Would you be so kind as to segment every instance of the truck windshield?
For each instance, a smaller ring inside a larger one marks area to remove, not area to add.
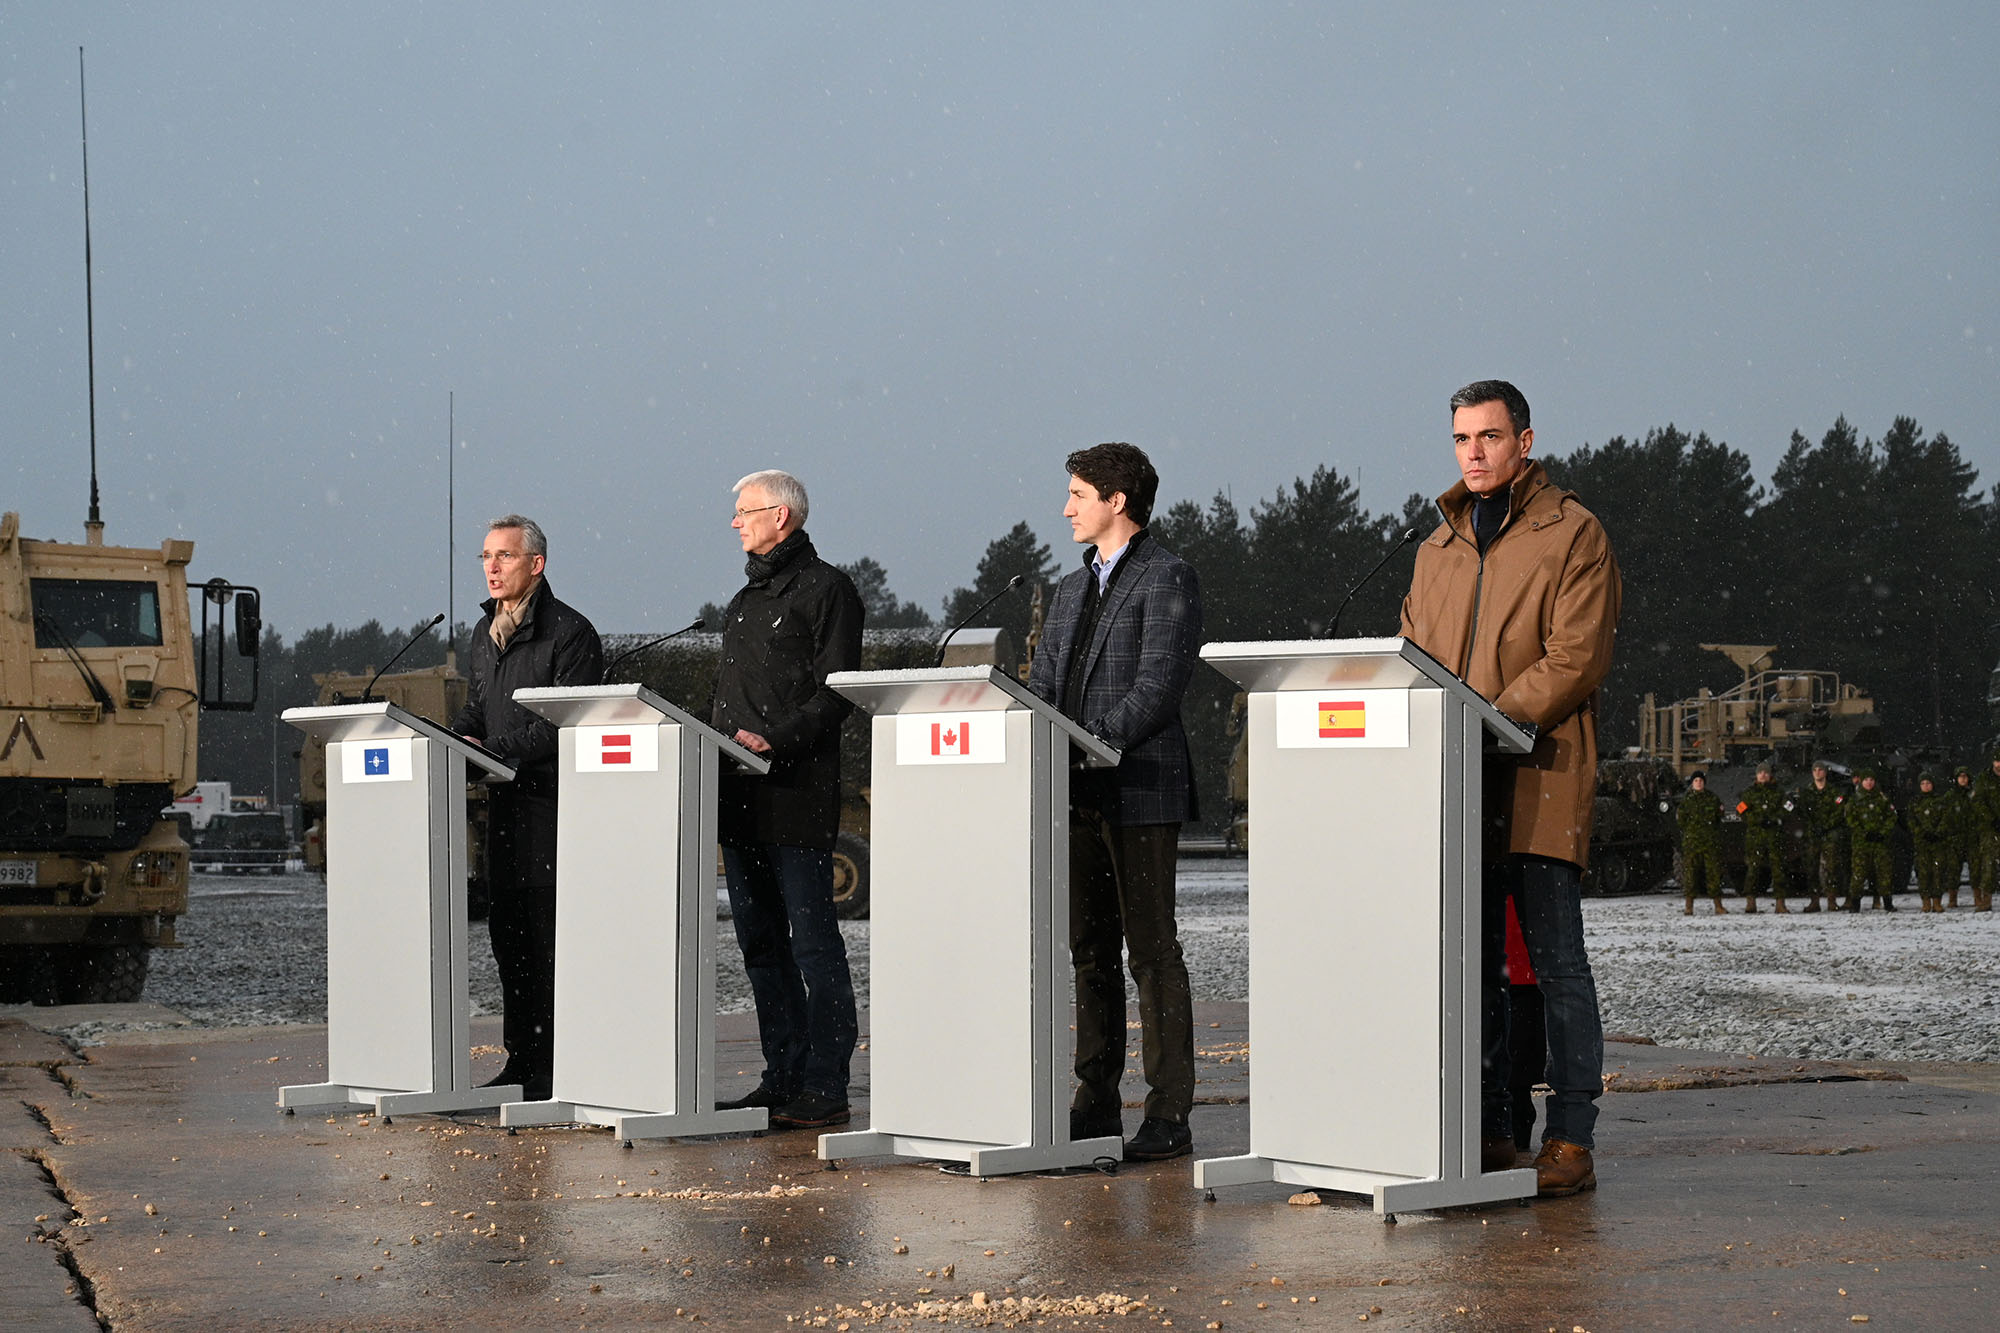
[[[65,633],[78,648],[163,645],[158,584],[145,581],[37,578],[31,580],[31,597],[36,617],[36,648],[61,648],[57,632]]]

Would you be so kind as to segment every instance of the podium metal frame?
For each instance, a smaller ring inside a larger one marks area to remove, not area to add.
[[[827,683],[873,714],[871,878],[870,1129],[821,1135],[819,1157],[880,1156],[961,1161],[978,1177],[1081,1166],[1123,1154],[1119,1137],[1070,1141],[1067,1124],[1073,1045],[1073,976],[1069,950],[1069,780],[1073,749],[1088,767],[1113,767],[1121,756],[996,668],[983,666],[832,674]],[[935,724],[931,754],[910,749]]]
[[[1209,644],[1200,656],[1248,691],[1251,1153],[1194,1163],[1196,1188],[1275,1181],[1371,1196],[1379,1214],[1518,1199],[1537,1192],[1533,1170],[1480,1171],[1482,771],[1487,736],[1502,753],[1526,754],[1534,743],[1527,734],[1414,644],[1398,639]]]
[[[511,781],[516,773],[504,760],[391,702],[286,709],[282,720],[326,742],[328,823],[349,829],[327,866],[327,1083],[280,1087],[280,1107],[366,1103],[382,1116],[490,1107],[521,1097],[520,1085],[475,1088],[471,1083],[467,941],[466,791],[469,771],[493,781]]]
[[[755,774],[767,773],[770,764],[640,684],[517,689],[514,700],[560,727],[553,1094],[547,1102],[511,1100],[500,1109],[503,1126],[579,1123],[609,1126],[619,1141],[761,1131],[769,1125],[767,1108],[715,1109],[715,1029],[717,788],[722,757]]]

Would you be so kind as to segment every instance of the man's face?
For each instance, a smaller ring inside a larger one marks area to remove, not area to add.
[[[1920,791],[1927,794],[1934,792],[1934,784],[1932,779],[1927,777],[1920,780]]]
[[[782,525],[789,517],[789,507],[775,504],[763,488],[753,485],[744,487],[738,492],[732,527],[738,530],[743,550],[748,554],[764,555],[776,547],[783,539]]]
[[[1755,781],[1757,785],[1769,785],[1772,780],[1772,774],[1767,770],[1759,770],[1755,776]]]
[[[1067,503],[1063,512],[1071,523],[1074,541],[1079,544],[1096,544],[1112,532],[1116,516],[1124,512],[1125,497],[1123,492],[1113,492],[1109,498],[1101,498],[1095,486],[1072,473],[1069,479]]]
[[[1955,776],[1956,784],[1962,788],[1969,788],[1971,784],[1971,779],[1969,773],[1960,773]]]
[[[1533,429],[1515,433],[1505,404],[1497,400],[1454,410],[1452,430],[1457,458],[1467,489],[1482,496],[1508,486],[1523,468],[1533,442]]]
[[[1828,771],[1825,767],[1816,765],[1812,771],[1813,780],[1816,787],[1824,787],[1827,781]]]
[[[1700,792],[1705,790],[1705,779],[1698,776],[1692,779],[1690,785],[1693,792]]]
[[[1871,792],[1875,790],[1877,783],[1877,779],[1872,775],[1861,777],[1860,784],[1863,790]]]
[[[490,529],[483,546],[481,558],[489,594],[504,604],[513,605],[528,593],[544,569],[544,556],[527,554],[523,529],[516,527]]]

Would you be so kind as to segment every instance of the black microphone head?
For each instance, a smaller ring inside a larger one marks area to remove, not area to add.
[[[445,614],[441,612],[435,615],[426,627],[426,629],[433,628],[442,623],[445,619]]]

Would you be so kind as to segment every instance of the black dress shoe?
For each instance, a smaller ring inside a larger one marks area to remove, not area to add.
[[[716,1100],[715,1108],[722,1111],[759,1107],[775,1109],[784,1105],[792,1099],[791,1095],[778,1092],[761,1083],[755,1088],[740,1097]]]
[[[847,1101],[807,1091],[801,1093],[770,1113],[771,1124],[783,1127],[816,1129],[849,1123],[850,1109]]]
[[[1124,1144],[1123,1155],[1126,1160],[1139,1161],[1166,1160],[1190,1154],[1192,1146],[1191,1133],[1187,1125],[1156,1117],[1148,1116],[1144,1120],[1136,1134]]]
[[[1069,1141],[1074,1142],[1102,1138],[1122,1138],[1122,1117],[1117,1111],[1087,1111],[1072,1109],[1069,1114]]]

